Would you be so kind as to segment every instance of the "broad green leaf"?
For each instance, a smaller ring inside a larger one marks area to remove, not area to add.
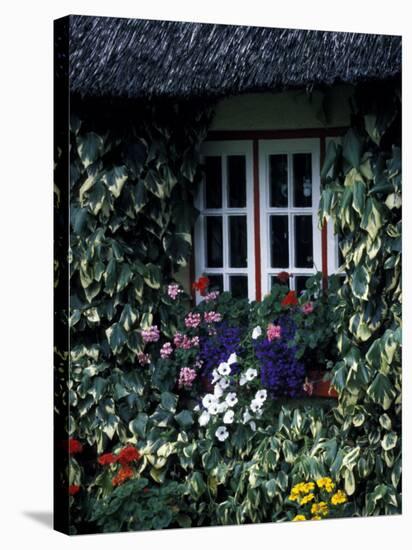
[[[362,142],[360,138],[355,131],[351,127],[346,134],[343,139],[342,150],[343,157],[345,158],[352,168],[358,169],[360,165],[361,156],[362,152]]]
[[[161,404],[164,409],[172,413],[174,413],[176,410],[178,399],[178,395],[170,393],[171,392],[163,392],[160,397],[161,401]]]
[[[321,171],[321,179],[324,180],[333,166],[335,162],[337,150],[336,144],[332,139],[328,144],[326,151],[324,162]]]
[[[184,410],[175,416],[175,419],[179,424],[182,428],[186,428],[192,425],[194,421],[193,422],[193,417],[192,413],[188,410]]]
[[[375,239],[383,223],[382,217],[381,208],[377,200],[372,197],[366,199],[365,208],[360,225],[360,227],[368,232],[372,239]]]
[[[174,262],[181,266],[186,266],[192,250],[192,241],[190,233],[174,233],[165,236],[163,240],[163,246],[166,253],[169,258]]]
[[[352,283],[351,288],[354,295],[358,298],[362,300],[368,300],[370,278],[370,274],[366,268],[362,265],[358,265],[355,269],[352,276]]]
[[[161,274],[160,267],[150,263],[145,266],[144,279],[145,282],[150,288],[157,289],[160,287],[161,278]]]
[[[115,323],[106,330],[106,335],[109,343],[112,350],[115,355],[123,346],[127,340],[127,335],[120,323]]]
[[[393,401],[396,395],[396,393],[392,385],[387,376],[379,372],[378,372],[374,379],[372,383],[369,387],[367,391],[368,394],[374,401],[382,406],[384,410],[388,409]]]
[[[145,413],[139,413],[136,418],[129,423],[129,428],[132,433],[142,438],[145,438],[146,434],[146,430],[148,419],[148,415]]]
[[[104,142],[101,136],[93,132],[90,132],[84,135],[77,135],[77,151],[82,162],[85,168],[86,168],[94,162],[99,158],[103,150]]]
[[[117,283],[117,287],[116,288],[117,292],[119,292],[123,290],[128,284],[132,278],[133,274],[128,263],[122,263]]]
[[[353,207],[358,214],[362,216],[365,207],[366,189],[365,182],[358,180],[354,182],[353,189]]]
[[[388,451],[396,447],[398,438],[397,434],[394,432],[390,432],[385,434],[382,440],[381,444],[382,448],[386,451]]]
[[[130,331],[137,319],[137,315],[135,311],[130,305],[131,304],[126,304],[124,307],[119,321],[122,325],[124,329],[128,332]]]
[[[102,179],[114,197],[118,198],[120,195],[123,187],[128,177],[126,167],[124,166],[114,166],[111,170],[107,170],[104,174]]]

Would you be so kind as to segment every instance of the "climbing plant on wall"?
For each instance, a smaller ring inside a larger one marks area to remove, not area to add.
[[[70,309],[71,361],[70,400],[71,404],[70,433],[75,433],[101,452],[110,441],[124,441],[130,434],[128,425],[136,415],[151,404],[142,400],[146,385],[136,366],[138,354],[143,351],[140,330],[156,324],[163,336],[170,337],[175,322],[170,318],[167,300],[164,296],[164,285],[171,281],[176,270],[187,263],[191,250],[191,233],[196,214],[192,199],[201,175],[199,164],[199,146],[205,137],[210,116],[209,107],[196,103],[129,103],[126,109],[100,106],[94,110],[72,108],[70,127],[71,148],[70,155],[70,278],[71,284]]]
[[[394,84],[382,90],[358,89],[357,107],[352,128],[345,135],[341,144],[329,143],[322,172],[323,188],[320,206],[320,220],[331,218],[340,241],[345,278],[338,294],[339,302],[335,309],[335,329],[337,334],[340,357],[333,370],[333,384],[340,393],[340,405],[335,411],[336,421],[342,425],[342,438],[353,447],[353,456],[357,458],[344,472],[345,486],[349,496],[355,492],[358,496],[358,514],[397,513],[401,506],[400,488],[401,468],[401,161],[400,138],[400,95]]]

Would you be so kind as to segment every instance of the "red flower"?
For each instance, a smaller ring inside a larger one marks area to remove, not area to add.
[[[203,297],[206,293],[207,289],[209,285],[209,278],[207,277],[199,277],[198,281],[195,281],[192,286],[194,290],[199,291]]]
[[[70,485],[68,488],[69,495],[73,496],[77,494],[80,490],[80,486],[76,485]]]
[[[283,299],[281,303],[281,306],[285,307],[290,306],[294,306],[298,305],[298,300],[296,296],[296,292],[294,291],[289,291],[285,297]]]
[[[288,272],[284,271],[283,271],[277,274],[278,281],[279,280],[282,284],[286,284],[288,281],[290,277],[290,275]]]
[[[118,461],[118,457],[113,453],[108,453],[101,455],[98,459],[99,464],[104,465],[108,465],[116,463]]]
[[[135,461],[139,460],[140,456],[139,452],[138,451],[135,447],[129,445],[125,447],[121,450],[117,459],[122,465],[125,465],[133,461]]]
[[[122,466],[118,473],[112,480],[112,485],[114,486],[118,486],[122,484],[128,479],[130,479],[133,475],[133,469],[128,466]]]
[[[69,438],[68,443],[68,450],[70,454],[73,454],[80,453],[83,451],[83,447],[81,443],[77,440],[72,438]]]

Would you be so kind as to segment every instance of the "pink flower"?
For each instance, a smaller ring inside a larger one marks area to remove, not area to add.
[[[173,349],[171,344],[172,343],[168,342],[164,344],[160,350],[160,355],[162,359],[167,359],[173,353]]]
[[[208,312],[205,312],[204,314],[204,318],[205,322],[209,324],[221,322],[222,318],[222,315],[219,313],[212,311]]]
[[[168,291],[167,289],[168,295],[172,300],[176,300],[179,294],[183,293],[183,292],[182,288],[181,290],[178,284],[174,283],[168,285]]]
[[[281,328],[279,325],[269,324],[267,328],[267,337],[269,341],[271,341],[275,339],[279,339],[281,336]]]
[[[188,328],[196,328],[200,325],[201,321],[201,317],[200,313],[195,313],[189,312],[185,319],[185,326]]]
[[[187,389],[191,388],[194,380],[196,379],[197,375],[196,371],[193,369],[188,367],[184,367],[180,370],[178,384],[179,388],[187,388]]]
[[[174,343],[176,347],[176,348],[185,349],[189,349],[193,347],[199,346],[199,337],[197,336],[191,338],[178,332],[178,333],[175,334],[174,339]]]
[[[219,291],[211,291],[206,294],[204,298],[204,301],[208,303],[208,302],[216,300],[220,294]]]
[[[142,338],[145,343],[150,342],[156,342],[158,341],[160,337],[160,333],[158,328],[157,325],[153,325],[148,328],[141,331]]]
[[[137,358],[140,365],[150,364],[151,362],[151,358],[150,354],[144,353],[145,352],[140,352],[137,354]]]
[[[314,307],[312,302],[308,302],[304,304],[303,304],[301,308],[301,311],[306,315],[313,313]]]

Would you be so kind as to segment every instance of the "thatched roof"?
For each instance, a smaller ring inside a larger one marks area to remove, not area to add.
[[[395,36],[240,26],[82,16],[69,16],[70,58],[70,85],[72,93],[96,97],[128,97],[135,98],[153,96],[186,97],[193,96],[218,96],[248,92],[281,90],[293,87],[311,87],[316,85],[393,78],[401,73],[401,37]]]

